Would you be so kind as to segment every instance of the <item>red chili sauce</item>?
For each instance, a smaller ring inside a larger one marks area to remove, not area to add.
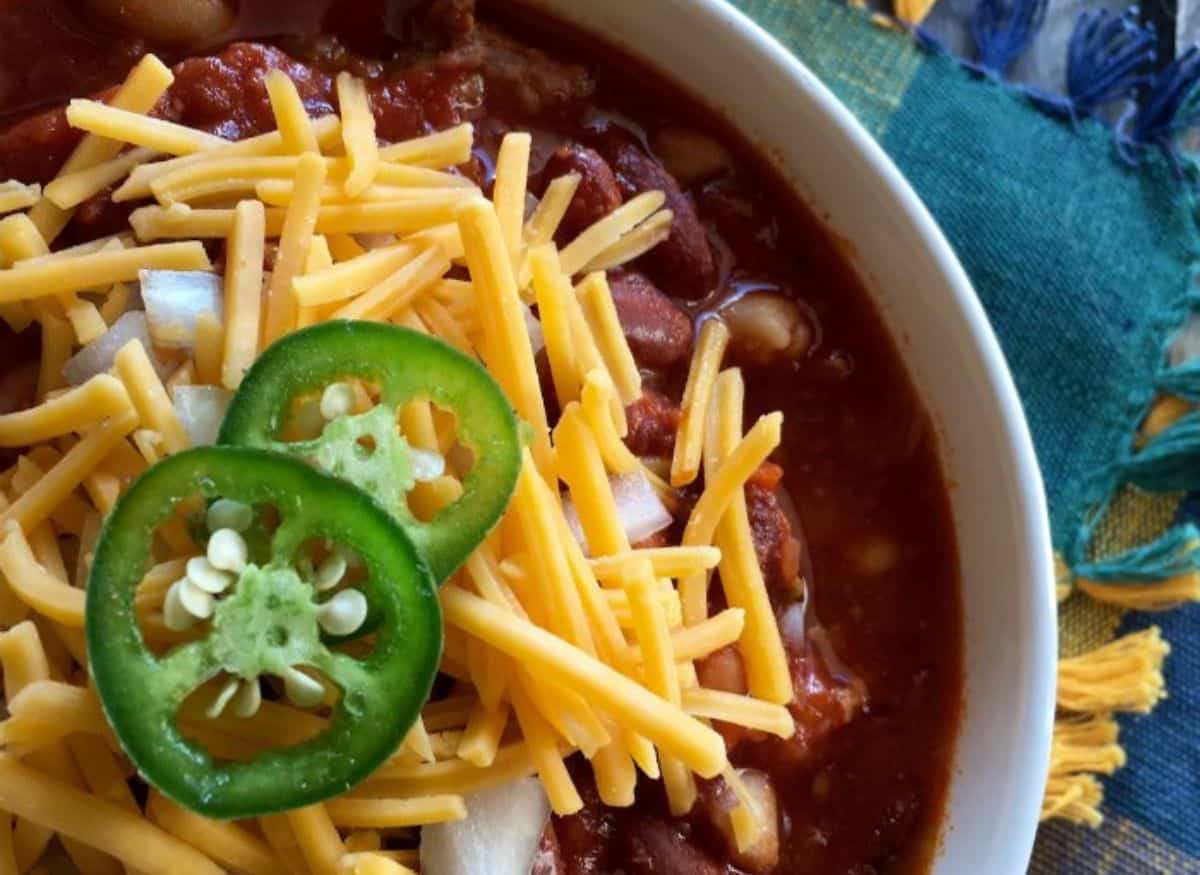
[[[746,490],[756,549],[792,660],[797,733],[788,741],[720,724],[735,765],[764,771],[779,801],[777,860],[740,859],[716,824],[726,803],[719,782],[701,782],[700,798],[688,817],[670,818],[660,784],[643,781],[631,809],[602,807],[584,762],[571,768],[587,804],[580,814],[552,821],[534,872],[585,875],[604,873],[896,873],[925,871],[936,848],[962,703],[962,631],[956,547],[934,429],[846,253],[757,153],[720,119],[677,86],[608,45],[513,8],[475,10],[472,0],[440,0],[432,4],[308,0],[286,4],[244,0],[234,29],[190,49],[159,46],[83,12],[85,4],[60,0],[0,2],[0,32],[8,35],[0,64],[0,178],[50,179],[75,142],[56,103],[115,85],[142,51],[153,48],[175,63],[176,80],[156,114],[235,139],[274,127],[261,73],[280,66],[295,80],[311,114],[334,109],[333,73],[347,68],[367,78],[380,138],[394,141],[469,120],[476,124],[477,155],[461,171],[488,186],[495,147],[510,128],[534,132],[532,191],[563,172],[578,171],[583,180],[561,231],[565,239],[641,190],[662,189],[675,216],[670,239],[610,279],[623,325],[650,388],[629,411],[631,447],[641,455],[670,457],[696,323],[719,311],[734,332],[728,359],[745,370],[749,417],[777,408],[785,414],[784,444]],[[121,229],[128,207],[114,207],[103,193],[81,208],[60,244]],[[697,665],[703,684],[739,691],[745,679],[737,652],[727,649]],[[36,351],[36,342],[3,337],[5,386]],[[725,605],[716,583],[709,596],[714,610]]]

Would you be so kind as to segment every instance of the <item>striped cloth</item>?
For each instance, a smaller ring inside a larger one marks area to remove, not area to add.
[[[1045,0],[952,0],[969,5],[967,45],[952,46],[967,62],[932,44],[930,32],[881,27],[880,16],[830,0],[735,0],[739,6],[807,64],[842,99],[897,163],[938,220],[971,277],[998,334],[1021,392],[1045,476],[1055,543],[1063,571],[1060,619],[1063,657],[1084,656],[1064,664],[1059,700],[1085,715],[1063,712],[1063,744],[1076,721],[1087,720],[1086,764],[1065,768],[1064,784],[1083,794],[1060,802],[1041,828],[1032,873],[1200,873],[1200,748],[1192,733],[1200,723],[1200,556],[1200,502],[1186,500],[1187,491],[1200,487],[1200,415],[1190,411],[1200,396],[1200,367],[1165,352],[1196,298],[1195,170],[1178,142],[1182,129],[1199,118],[1187,100],[1200,73],[1200,60],[1185,54],[1157,74],[1152,73],[1153,37],[1135,16],[1093,13],[1072,31],[1070,60],[1057,65],[1061,89],[1016,89],[1004,81],[1046,16]],[[1173,650],[1165,662],[1157,633],[1136,635],[1115,652],[1096,647],[1157,625]],[[1063,693],[1076,682],[1097,696],[1091,705]],[[1107,729],[1114,710],[1128,766]],[[1117,133],[1097,119],[1120,119]],[[1085,797],[1103,786],[1104,801]],[[1164,676],[1170,695],[1159,703]]]

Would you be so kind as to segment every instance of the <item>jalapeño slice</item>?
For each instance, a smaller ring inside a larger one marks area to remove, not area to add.
[[[516,416],[500,388],[479,363],[440,341],[406,328],[372,322],[332,321],[294,332],[268,348],[247,372],[224,418],[218,443],[270,449],[301,458],[361,488],[394,516],[425,557],[439,582],[453,572],[496,524],[509,501],[521,463]],[[442,508],[431,520],[422,523],[410,510],[405,496],[415,483],[415,453],[399,431],[398,419],[406,403],[426,399],[455,416],[456,443],[470,453],[471,464],[463,479],[461,495]],[[330,386],[347,387],[350,381],[372,386],[379,400],[370,409],[357,413],[327,410],[319,435],[288,441],[285,432],[304,398],[311,408]]]
[[[98,539],[87,590],[86,631],[90,668],[103,709],[122,746],[147,781],[187,808],[213,818],[244,818],[306,805],[342,793],[364,778],[396,750],[427,700],[440,658],[443,632],[435,582],[424,560],[392,517],[357,489],[287,456],[248,448],[210,447],[185,451],[164,460],[142,475],[117,502]],[[180,731],[180,708],[199,686],[242,685],[256,704],[261,682],[300,681],[302,689],[324,691],[314,676],[325,678],[335,691],[322,704],[331,709],[325,730],[295,746],[266,748],[245,761],[221,762]],[[185,641],[157,654],[148,644],[137,618],[135,594],[153,562],[155,530],[186,507],[204,505],[196,499],[254,511],[256,520],[244,519],[245,538],[224,527],[208,536],[209,554],[234,557],[226,572],[207,564],[175,585],[189,587],[204,607]],[[336,599],[368,604],[375,619],[371,636],[343,653],[325,633],[331,625],[344,624],[346,612],[328,609]],[[353,555],[355,572],[339,582],[315,579],[302,554],[316,542]]]

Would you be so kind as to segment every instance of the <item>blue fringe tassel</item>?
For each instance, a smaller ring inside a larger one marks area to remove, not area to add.
[[[1190,401],[1200,402],[1200,359],[1192,359],[1177,367],[1166,369],[1160,372],[1156,379],[1156,386],[1162,392],[1175,395]]]
[[[1124,161],[1135,164],[1140,148],[1157,146],[1161,148],[1174,169],[1178,172],[1182,169],[1182,158],[1174,139],[1178,132],[1200,121],[1200,101],[1197,97],[1197,84],[1200,80],[1200,48],[1194,46],[1152,77],[1146,94],[1140,104],[1118,123],[1115,130],[1117,150]]]
[[[1075,577],[1104,582],[1115,582],[1124,581],[1141,583],[1162,581],[1168,578],[1195,571],[1200,567],[1200,529],[1190,523],[1173,527],[1157,540],[1151,543],[1100,561],[1080,563],[1073,568]]]
[[[1048,0],[978,0],[970,22],[970,32],[976,46],[978,67],[984,71],[1000,77],[1016,59],[1029,45],[1043,21]]]
[[[1142,25],[1139,21],[1139,9],[1134,5],[1118,15],[1103,9],[1089,10],[1079,14],[1068,45],[1066,76],[1066,90],[1076,117],[1088,116],[1102,105],[1134,94],[1135,90],[1150,83],[1152,77],[1143,71],[1156,60],[1156,36],[1153,24]]]
[[[1200,411],[1187,414],[1157,435],[1138,451],[1132,453],[1119,465],[1122,480],[1152,492],[1159,493],[1200,489]]]

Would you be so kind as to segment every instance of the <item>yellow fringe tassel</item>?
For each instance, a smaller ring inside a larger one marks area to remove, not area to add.
[[[1163,661],[1170,649],[1157,626],[1130,634],[1079,656],[1060,660],[1058,672],[1057,701],[1061,709],[1077,712],[1114,711],[1148,713],[1166,694],[1162,672]]]
[[[1161,611],[1171,609],[1187,602],[1200,600],[1200,572],[1190,572],[1185,574],[1150,583],[1102,582],[1080,578],[1074,581],[1078,588],[1095,600],[1138,611]]]
[[[1109,713],[1056,720],[1052,745],[1050,771],[1041,812],[1041,819],[1061,818],[1095,827],[1104,819],[1099,809],[1103,797],[1102,787],[1095,774],[1111,774],[1126,763],[1126,755],[1117,740],[1119,730],[1116,722]]]
[[[1152,405],[1143,422],[1136,443],[1139,447],[1166,429],[1192,410],[1194,406],[1189,402],[1177,396],[1167,394],[1159,396]]]
[[[1064,778],[1076,772],[1087,772],[1110,775],[1126,763],[1126,754],[1118,742],[1119,729],[1116,721],[1110,714],[1097,714],[1084,717],[1063,718],[1056,721],[1052,745],[1050,773],[1051,779]]]
[[[933,7],[935,0],[896,0],[894,10],[897,18],[910,25],[916,25],[921,23]]]
[[[1061,818],[1074,823],[1097,827],[1102,823],[1103,817],[1098,809],[1103,799],[1103,793],[1100,781],[1090,774],[1082,773],[1059,778],[1051,778],[1047,785],[1041,811],[1041,819]]]
[[[1071,594],[1073,577],[1070,568],[1060,554],[1055,551],[1054,558],[1055,584],[1057,601],[1060,603],[1066,600]]]

